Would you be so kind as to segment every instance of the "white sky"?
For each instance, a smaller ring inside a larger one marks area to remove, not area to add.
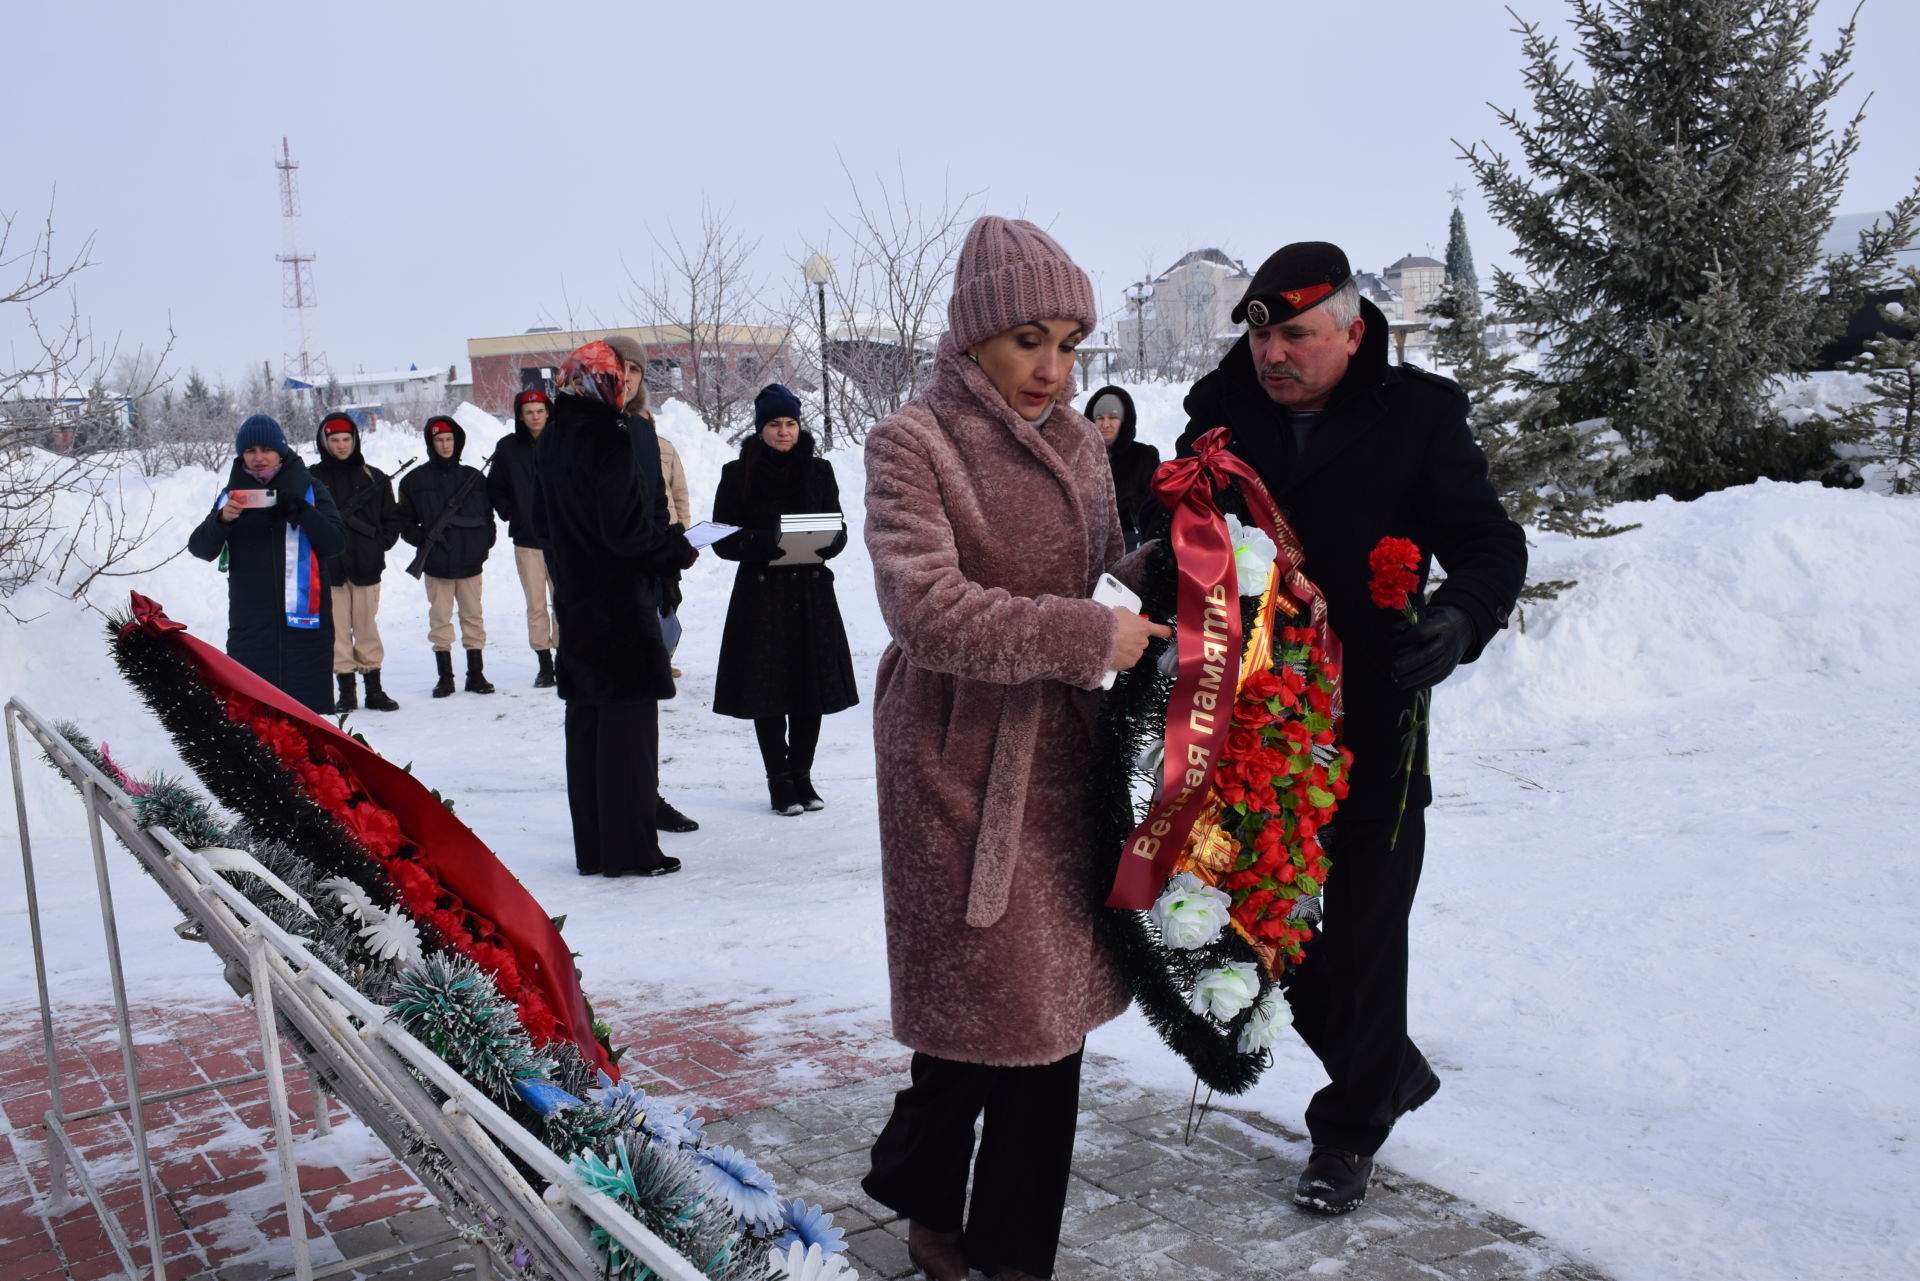
[[[841,161],[864,181],[902,166],[915,197],[981,191],[984,210],[1042,222],[1093,276],[1104,308],[1117,310],[1123,285],[1194,247],[1217,246],[1253,264],[1287,240],[1332,238],[1364,269],[1444,247],[1451,186],[1473,186],[1451,139],[1503,141],[1489,105],[1525,106],[1512,20],[1497,0],[1042,5],[998,0],[935,7],[893,3],[565,5],[469,3],[23,3],[8,6],[0,97],[0,207],[33,224],[57,187],[56,225],[68,246],[93,233],[97,265],[80,278],[80,302],[99,334],[130,348],[176,330],[174,366],[234,377],[293,346],[275,255],[285,244],[273,161],[286,134],[300,163],[304,247],[317,254],[313,344],[340,370],[466,364],[465,339],[548,323],[633,322],[627,266],[645,275],[655,236],[697,228],[703,197],[759,242],[756,266],[783,284],[849,203]],[[1844,109],[1875,93],[1843,211],[1885,208],[1920,170],[1919,4],[1868,0]],[[1465,208],[1482,273],[1509,245],[1470,189]],[[1854,0],[1823,0],[1814,43],[1823,50]],[[1513,0],[1522,16],[1558,24],[1565,0]],[[16,317],[0,316],[0,367],[21,339]]]

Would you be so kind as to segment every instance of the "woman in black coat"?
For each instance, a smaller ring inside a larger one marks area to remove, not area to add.
[[[723,466],[714,504],[714,522],[742,527],[713,546],[718,556],[739,562],[720,649],[713,708],[719,714],[753,720],[767,775],[771,808],[785,816],[825,808],[810,777],[822,716],[858,703],[847,639],[833,589],[833,573],[824,562],[783,566],[779,532],[782,515],[841,511],[832,465],[814,454],[814,438],[799,425],[800,402],[781,384],[770,384],[755,398],[755,434],[743,443],[739,458]],[[821,553],[824,560],[838,554],[847,542],[844,530]]]
[[[674,695],[667,650],[662,640],[654,584],[664,569],[689,565],[693,551],[680,531],[657,518],[647,478],[639,474],[621,409],[644,371],[619,359],[605,342],[592,342],[573,352],[563,365],[548,424],[536,440],[531,528],[548,555],[561,639],[556,667],[559,697],[565,702],[566,772],[577,868],[580,874],[660,876],[680,870],[681,862],[660,852],[657,839],[658,700]]]
[[[1151,492],[1151,480],[1161,461],[1156,448],[1136,441],[1137,414],[1129,393],[1115,384],[1096,390],[1088,399],[1085,412],[1106,443],[1125,547],[1130,553],[1142,540],[1142,529],[1148,525],[1158,505]]]
[[[236,457],[224,487],[206,518],[191,532],[187,548],[196,558],[211,561],[227,553],[229,621],[226,649],[229,656],[319,714],[330,714],[334,707],[331,672],[333,642],[327,560],[346,550],[345,530],[327,486],[313,483],[306,464],[292,451],[278,422],[264,413],[247,417],[236,434]],[[274,493],[273,506],[247,506],[262,490]]]

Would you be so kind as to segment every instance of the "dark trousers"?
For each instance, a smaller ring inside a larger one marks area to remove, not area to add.
[[[569,700],[565,715],[566,776],[577,869],[614,876],[658,865],[661,860],[654,815],[658,792],[658,702],[651,699],[609,704]]]
[[[991,1276],[1005,1266],[1051,1278],[1064,1211],[1077,1117],[1082,1051],[1054,1063],[1036,1067],[998,1067],[947,1060],[916,1051],[910,1064],[911,1085],[897,1094],[893,1113],[871,1150],[871,1170],[861,1184],[870,1196],[914,1222],[943,1233],[963,1229],[963,1248],[970,1264]],[[978,1155],[974,1160],[974,1125],[985,1112]],[[972,1163],[972,1197],[966,1198],[970,1159]]]
[[[779,773],[807,774],[811,769],[823,720],[819,713],[794,713],[783,716],[758,717],[753,720],[757,740],[768,775]]]
[[[1325,927],[1307,946],[1306,958],[1286,988],[1296,1030],[1319,1058],[1331,1081],[1311,1101],[1305,1117],[1313,1142],[1371,1156],[1383,1144],[1398,1114],[1433,1078],[1432,1069],[1407,1034],[1408,919],[1422,869],[1424,850],[1424,809],[1408,807],[1394,848],[1387,848],[1394,821],[1340,817],[1335,823],[1325,895]]]

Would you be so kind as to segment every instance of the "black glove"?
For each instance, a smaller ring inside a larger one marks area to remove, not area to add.
[[[1440,683],[1455,669],[1475,635],[1470,617],[1462,610],[1448,605],[1429,606],[1418,621],[1394,639],[1394,656],[1388,670],[1395,688],[1405,691],[1424,689]]]
[[[282,490],[277,493],[274,515],[290,524],[296,522],[309,506],[303,495],[299,491]]]
[[[848,533],[844,526],[835,536],[821,551],[821,556],[823,560],[831,559],[841,553],[848,544]]]

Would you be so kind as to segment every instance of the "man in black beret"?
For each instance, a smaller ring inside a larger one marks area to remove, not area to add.
[[[1328,242],[1285,245],[1262,264],[1231,316],[1249,330],[1189,392],[1180,454],[1210,428],[1229,427],[1233,451],[1259,471],[1304,547],[1306,573],[1327,597],[1331,626],[1344,645],[1345,742],[1355,754],[1350,793],[1340,806],[1330,838],[1324,927],[1286,988],[1296,1027],[1331,1078],[1305,1112],[1314,1149],[1293,1193],[1296,1204],[1316,1213],[1343,1214],[1362,1203],[1375,1156],[1398,1117],[1431,1099],[1440,1081],[1406,1032],[1407,926],[1424,854],[1424,811],[1431,799],[1423,732],[1408,777],[1403,777],[1402,733],[1418,692],[1442,682],[1459,663],[1472,661],[1506,622],[1526,576],[1526,542],[1488,481],[1486,460],[1467,427],[1468,399],[1454,382],[1410,366],[1388,364],[1388,326],[1382,313],[1360,295],[1343,251]],[[1447,573],[1413,626],[1371,600],[1369,552],[1389,535],[1418,544],[1422,588],[1434,557]]]

